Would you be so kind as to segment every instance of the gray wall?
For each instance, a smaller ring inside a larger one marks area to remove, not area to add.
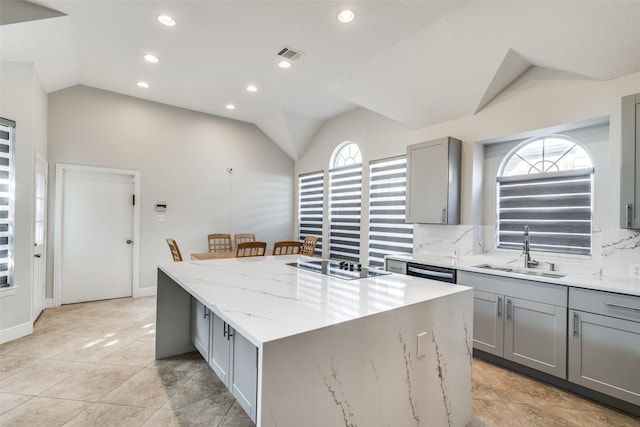
[[[14,267],[14,288],[0,291],[0,342],[30,333],[32,329],[32,313],[33,245],[34,175],[34,157],[36,153],[46,159],[47,154],[46,126],[47,118],[47,95],[42,86],[37,72],[32,63],[16,62],[1,62],[0,67],[0,116],[16,122],[16,148],[15,152],[16,172],[15,226]]]
[[[49,116],[48,129],[50,173],[49,199],[50,227],[52,226],[55,195],[55,163],[64,163],[141,171],[141,193],[137,199],[140,204],[140,286],[142,294],[155,293],[157,263],[172,262],[165,238],[170,236],[176,239],[185,258],[192,252],[207,252],[206,235],[215,232],[254,232],[258,240],[272,241],[293,238],[294,161],[254,125],[159,104],[84,86],[75,86],[49,94]],[[158,202],[167,203],[166,222],[157,222],[154,206]],[[47,298],[52,298],[53,257],[49,257]],[[53,253],[53,239],[49,240],[49,254]],[[233,168],[230,175],[225,168]]]

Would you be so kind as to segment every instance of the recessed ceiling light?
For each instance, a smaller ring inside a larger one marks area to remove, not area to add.
[[[353,21],[355,17],[355,13],[356,12],[351,9],[344,9],[340,11],[339,11],[337,15],[337,19],[341,22],[344,23],[348,23]]]
[[[159,58],[152,54],[146,54],[145,56],[144,54],[144,59],[149,62],[154,63],[155,63],[159,62]]]
[[[148,88],[150,87],[149,84],[143,81],[139,81],[137,84],[138,87],[143,88]]]
[[[282,60],[278,62],[278,66],[281,68],[286,69],[291,67],[291,62],[284,60]]]
[[[176,23],[174,19],[167,15],[160,15],[162,16],[158,16],[158,21],[163,25],[171,27],[176,25]]]
[[[229,110],[235,110],[236,107],[232,104],[227,104],[225,108]]]
[[[257,92],[258,90],[258,88],[254,85],[251,84],[247,86],[246,89],[249,92]]]

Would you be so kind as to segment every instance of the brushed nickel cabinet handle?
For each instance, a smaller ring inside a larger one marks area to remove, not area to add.
[[[512,302],[511,298],[507,298],[507,319],[511,319],[512,315],[511,313],[512,309]]]
[[[626,309],[640,312],[640,307],[636,307],[630,306],[614,303],[609,303],[605,302],[604,304],[610,307],[612,307]]]
[[[444,207],[442,210],[442,216],[441,221],[442,223],[446,223],[446,210]]]
[[[576,336],[578,335],[578,331],[579,317],[577,312],[574,312],[573,323],[573,335]]]
[[[631,227],[632,225],[632,204],[628,202],[626,204],[626,223],[627,227]]]
[[[498,297],[497,310],[497,317],[501,317],[502,315],[502,307],[503,301],[502,297]]]

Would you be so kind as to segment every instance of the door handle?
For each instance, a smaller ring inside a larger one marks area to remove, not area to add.
[[[34,254],[34,257],[37,258],[41,258],[42,255],[40,254]]]
[[[132,240],[131,239],[127,239],[126,242],[128,244],[132,244]]]

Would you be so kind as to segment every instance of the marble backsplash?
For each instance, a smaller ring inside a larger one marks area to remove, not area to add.
[[[532,252],[532,256],[541,262],[547,261],[554,262],[558,271],[570,273],[574,272],[626,279],[631,277],[632,268],[640,264],[640,231],[615,228],[593,229],[592,240],[592,254],[588,256],[563,255],[544,252]],[[522,252],[495,248],[495,225],[441,225],[415,224],[414,229],[414,257],[442,256],[456,258],[474,255],[485,255],[496,256],[496,263],[522,265]]]

